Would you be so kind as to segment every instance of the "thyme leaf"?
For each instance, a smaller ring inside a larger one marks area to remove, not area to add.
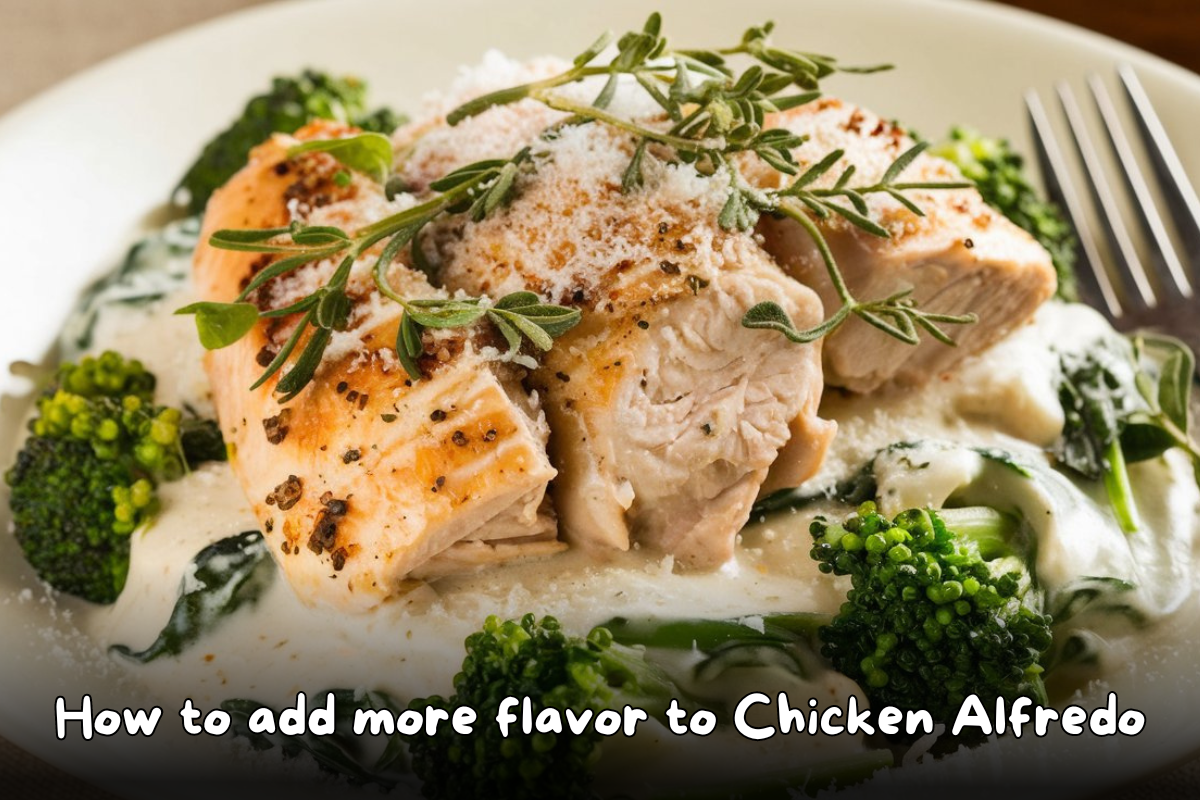
[[[504,296],[493,305],[483,298],[407,300],[398,333],[396,349],[402,365],[415,381],[423,377],[418,360],[425,353],[421,334],[425,328],[464,327],[486,317],[507,341],[510,354],[516,354],[525,339],[543,352],[552,348],[553,340],[577,325],[582,317],[578,309],[544,303],[534,292],[520,291]]]

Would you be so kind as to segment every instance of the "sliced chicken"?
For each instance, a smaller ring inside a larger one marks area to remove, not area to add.
[[[959,346],[949,347],[927,336],[915,347],[891,338],[854,317],[827,339],[824,350],[825,379],[831,384],[866,393],[885,383],[920,384],[983,349],[1030,319],[1037,307],[1055,292],[1056,278],[1049,256],[1030,236],[986,205],[975,189],[911,191],[907,193],[926,214],[921,218],[884,193],[867,195],[870,215],[892,234],[887,240],[868,233],[837,216],[816,222],[835,257],[851,293],[860,301],[881,299],[908,288],[922,310],[957,315],[973,312],[980,318],[976,324],[945,326]],[[840,162],[813,186],[829,187],[849,164],[855,167],[852,185],[876,184],[895,158],[915,143],[902,130],[867,111],[835,99],[825,99],[767,118],[767,127],[781,127],[810,138],[794,152],[802,168],[839,149],[846,153]],[[765,247],[793,277],[818,291],[828,311],[841,305],[815,245],[803,229],[792,220],[764,217],[760,227]],[[963,179],[954,165],[924,153],[903,173],[902,182],[958,182]],[[743,166],[753,183],[764,188],[776,188],[791,180],[759,161]]]
[[[351,610],[365,610],[387,599],[414,570],[429,575],[524,555],[543,555],[562,549],[545,491],[555,474],[544,449],[549,430],[535,400],[521,386],[518,369],[486,358],[470,331],[440,331],[428,338],[423,380],[411,382],[393,352],[400,309],[373,291],[367,260],[356,266],[347,290],[353,301],[349,330],[335,333],[314,381],[293,401],[281,406],[272,392],[276,378],[253,392],[249,389],[296,324],[295,318],[262,323],[232,346],[210,353],[207,364],[222,429],[231,451],[231,461],[286,577],[303,601]],[[285,149],[296,140],[278,136],[253,151],[249,164],[211,199],[200,242],[220,228],[275,228],[295,219],[352,230],[413,203],[410,197],[387,202],[378,187],[360,176],[344,188],[332,179],[340,167],[326,154],[310,154],[288,161]],[[202,244],[195,258],[195,281],[202,300],[231,301],[269,258],[257,254],[225,251]],[[262,307],[281,308],[312,290],[332,274],[333,265],[322,262],[269,282],[252,298]],[[392,284],[411,298],[445,296],[418,273],[397,262],[391,272]],[[347,132],[324,124],[304,129],[297,136],[324,138]]]
[[[417,188],[471,159],[507,157],[530,144],[537,170],[522,180],[514,201],[478,224],[454,220],[429,239],[440,263],[438,278],[449,288],[497,296],[527,288],[552,302],[581,307],[584,322],[558,340],[530,381],[545,402],[552,430],[551,456],[560,473],[552,489],[564,538],[579,545],[625,549],[637,542],[671,555],[682,565],[708,569],[730,559],[735,539],[765,481],[793,486],[815,471],[834,432],[834,425],[816,417],[822,386],[819,345],[796,345],[774,332],[747,329],[740,324],[745,311],[760,301],[776,301],[803,326],[818,323],[823,314],[817,294],[785,276],[749,234],[722,231],[716,221],[728,190],[728,178],[700,178],[691,167],[668,167],[647,158],[644,188],[624,195],[620,180],[633,152],[632,137],[600,125],[559,127],[550,138],[537,135],[558,117],[526,102],[483,114],[454,128],[420,125],[422,135],[409,143],[402,177]]]

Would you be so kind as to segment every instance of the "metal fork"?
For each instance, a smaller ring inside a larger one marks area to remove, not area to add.
[[[1118,201],[1073,91],[1065,82],[1055,88],[1089,187],[1111,257],[1111,268],[1107,268],[1100,252],[1100,241],[1090,223],[1042,103],[1035,91],[1026,92],[1025,101],[1047,194],[1063,209],[1078,235],[1080,247],[1078,270],[1082,298],[1102,312],[1119,331],[1154,328],[1182,339],[1200,353],[1200,299],[1192,283],[1200,266],[1200,203],[1163,126],[1135,72],[1123,64],[1116,69],[1166,207],[1182,246],[1182,256],[1174,247],[1161,214],[1104,83],[1095,74],[1088,79],[1088,85],[1134,209],[1150,258],[1143,261],[1119,208]]]

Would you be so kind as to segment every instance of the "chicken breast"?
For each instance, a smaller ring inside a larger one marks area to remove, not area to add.
[[[423,134],[407,145],[402,174],[407,184],[420,187],[471,158],[506,157],[527,145],[532,148],[536,171],[522,179],[513,203],[478,223],[453,221],[430,238],[441,266],[437,277],[449,288],[497,296],[527,288],[552,302],[581,307],[584,322],[557,341],[529,382],[544,399],[552,430],[551,457],[559,472],[553,491],[563,537],[575,545],[624,549],[637,542],[668,554],[688,567],[711,568],[731,558],[735,539],[768,476],[774,485],[795,485],[816,470],[835,429],[816,415],[822,388],[819,345],[796,345],[774,332],[747,329],[740,324],[745,311],[760,301],[776,301],[802,325],[817,324],[823,315],[817,294],[785,276],[749,233],[723,231],[715,222],[728,193],[728,177],[703,178],[690,167],[671,167],[647,158],[644,188],[623,194],[620,180],[633,152],[632,137],[600,125],[559,127],[547,138],[537,135],[558,117],[528,102],[485,113],[454,128],[418,123]]]
[[[952,348],[927,336],[915,347],[889,337],[854,317],[827,339],[824,351],[825,378],[830,384],[866,393],[888,382],[920,384],[986,347],[1029,320],[1039,305],[1055,293],[1056,278],[1048,253],[1028,235],[986,204],[974,188],[953,190],[914,190],[906,193],[926,214],[919,217],[882,192],[866,196],[871,216],[892,234],[886,239],[869,234],[838,216],[816,222],[837,261],[850,291],[860,301],[882,299],[908,288],[922,310],[957,315],[974,312],[979,318],[976,324],[945,326],[958,345]],[[846,155],[813,186],[829,187],[848,165],[856,167],[852,185],[870,185],[878,182],[895,158],[915,144],[901,129],[869,112],[835,99],[825,99],[767,118],[767,127],[781,127],[810,138],[794,152],[803,168],[840,148]],[[818,251],[808,234],[793,220],[764,217],[760,225],[765,248],[794,277],[817,291],[829,311],[841,305]],[[954,166],[942,159],[922,153],[903,174],[903,182],[962,182],[962,177]],[[760,162],[746,162],[748,177],[761,188],[777,188],[792,180]]]
[[[281,406],[273,392],[278,375],[253,392],[249,389],[297,323],[293,317],[261,323],[234,345],[210,353],[207,362],[220,423],[232,455],[231,462],[284,573],[302,601],[350,610],[365,610],[387,599],[412,573],[427,576],[524,555],[542,555],[562,549],[545,493],[555,473],[544,450],[549,430],[536,402],[521,386],[519,368],[487,359],[471,331],[451,330],[427,336],[422,381],[411,381],[393,352],[401,308],[375,293],[366,259],[354,269],[347,289],[352,302],[349,330],[335,333],[314,381],[293,400]],[[414,203],[407,196],[388,203],[377,186],[360,175],[343,188],[333,178],[339,167],[327,154],[308,154],[289,161],[285,151],[295,140],[279,135],[253,151],[249,164],[210,200],[201,241],[220,228],[275,228],[295,219],[352,230]],[[270,258],[259,254],[225,251],[202,243],[195,257],[195,282],[202,300],[231,301]],[[327,281],[335,265],[319,262],[269,282],[251,298],[262,308],[282,308]],[[418,273],[397,262],[390,273],[393,286],[412,298],[443,296]],[[348,132],[331,125],[314,125],[296,134],[302,138],[327,138]]]

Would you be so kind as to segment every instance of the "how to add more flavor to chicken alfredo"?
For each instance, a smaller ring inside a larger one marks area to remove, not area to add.
[[[201,153],[172,196],[178,218],[134,247],[123,264],[88,289],[60,338],[61,362],[48,370],[6,477],[13,522],[9,553],[31,568],[21,602],[50,602],[79,632],[67,643],[90,669],[136,687],[185,761],[202,740],[224,753],[210,776],[302,783],[326,793],[454,798],[792,796],[969,784],[1051,786],[1155,724],[1153,704],[1133,689],[1199,612],[1194,587],[1200,452],[1188,433],[1192,353],[1163,335],[1122,336],[1074,296],[1073,235],[1056,208],[1038,197],[1008,144],[963,127],[929,140],[819,87],[830,73],[885,70],[789,49],[796,32],[757,26],[713,49],[680,49],[653,15],[642,30],[600,40],[572,60],[514,61],[493,51],[406,116],[369,106],[362,81],[313,71],[279,79]],[[86,692],[68,686],[54,720],[66,741],[108,724],[80,713]]]

